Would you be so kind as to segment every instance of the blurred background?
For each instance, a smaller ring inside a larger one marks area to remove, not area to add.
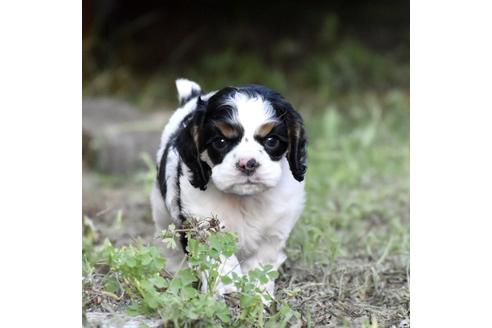
[[[409,325],[408,263],[409,253],[409,1],[211,1],[175,1],[83,0],[83,190],[84,246],[86,250],[108,238],[117,245],[127,244],[137,239],[150,241],[154,233],[147,194],[155,175],[155,156],[161,131],[178,103],[174,84],[175,78],[186,77],[199,83],[205,92],[231,85],[254,83],[265,85],[282,93],[304,117],[309,138],[306,211],[290,237],[288,248],[289,260],[279,281],[279,298],[286,283],[301,288],[296,299],[287,298],[294,308],[312,313],[313,323],[322,325],[336,318],[342,322],[374,322],[373,317],[384,327]]]
[[[84,92],[88,95],[112,94],[129,100],[146,109],[162,104],[174,105],[175,91],[173,82],[176,77],[185,76],[196,80],[209,90],[232,84],[261,83],[289,95],[296,94],[301,101],[307,94],[321,101],[326,101],[343,93],[367,90],[384,91],[398,86],[409,88],[409,3],[390,1],[377,2],[357,1],[254,1],[241,2],[204,0],[192,1],[152,1],[140,2],[120,0],[83,0],[83,45],[84,57],[83,68]]]

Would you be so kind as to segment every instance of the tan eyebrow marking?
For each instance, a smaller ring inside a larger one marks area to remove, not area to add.
[[[215,125],[220,131],[223,135],[224,137],[229,138],[231,139],[239,136],[239,131],[233,126],[227,123],[223,122],[214,122]]]
[[[262,124],[260,127],[259,126],[255,132],[255,135],[262,137],[264,137],[270,133],[272,129],[276,126],[276,123],[274,122],[269,122]]]

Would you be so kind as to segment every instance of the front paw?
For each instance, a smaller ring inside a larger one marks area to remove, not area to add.
[[[241,276],[243,275],[237,256],[233,255],[227,258],[221,255],[220,260],[221,258],[221,264],[218,269],[219,276],[220,276],[219,281],[215,287],[214,292],[215,290],[215,295],[220,296],[220,297],[227,294],[234,293],[238,291],[236,287],[232,281],[232,275]],[[222,281],[222,277],[227,277],[229,282],[227,284]]]
[[[238,292],[238,290],[234,284],[232,283],[229,284],[225,284],[221,282],[219,282],[215,288],[215,295],[220,298],[223,298],[223,296],[229,294]]]
[[[274,292],[275,284],[273,280],[269,280],[267,283],[262,285],[264,293],[263,292],[262,300],[263,304],[267,307],[271,307],[270,306],[275,299],[274,296]]]

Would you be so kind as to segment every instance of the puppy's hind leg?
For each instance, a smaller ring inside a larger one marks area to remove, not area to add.
[[[166,260],[166,269],[171,272],[174,273],[182,266],[185,259],[185,255],[181,243],[178,242],[175,249],[171,249],[165,246],[159,236],[161,231],[168,228],[173,221],[166,209],[158,185],[154,184],[151,194],[152,215],[155,224],[157,237],[155,243],[158,248],[162,250],[162,254]]]

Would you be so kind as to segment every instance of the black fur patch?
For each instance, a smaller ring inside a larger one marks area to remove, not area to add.
[[[186,218],[183,213],[181,198],[181,190],[180,179],[183,174],[182,173],[181,160],[179,160],[177,165],[176,184],[176,194],[177,200],[176,200],[179,212],[179,219],[183,224],[186,219]],[[180,232],[179,234],[180,238],[180,242],[185,253],[186,254],[188,254],[187,246],[188,244],[188,240],[185,233],[184,232]]]
[[[161,194],[164,200],[165,200],[167,191],[166,170],[166,166],[168,154],[172,143],[168,142],[166,146],[162,156],[160,160],[159,168],[157,178],[158,183]]]
[[[257,140],[260,144],[264,145],[265,141],[270,137],[276,137],[279,141],[279,146],[273,149],[270,149],[264,146],[264,148],[271,160],[276,161],[281,160],[288,148],[289,139],[288,138],[288,133],[286,125],[282,122],[274,127],[265,137],[255,136],[255,140]]]
[[[182,175],[182,171],[181,162],[179,159],[177,166],[176,183],[177,203],[178,208],[179,212],[180,218],[183,222],[184,221],[184,217],[181,217],[182,215],[182,210],[181,195],[181,191],[180,178]]]
[[[184,253],[187,254],[189,253],[187,249],[188,241],[188,240],[185,233],[183,232],[179,232],[179,236],[180,240],[179,240],[182,246]]]
[[[204,135],[205,145],[206,150],[209,157],[213,164],[216,165],[221,163],[228,152],[237,145],[240,141],[244,132],[242,126],[237,126],[233,127],[238,131],[238,136],[234,138],[227,138],[221,134],[221,133],[212,123],[206,126]],[[218,149],[214,145],[214,143],[222,139],[223,139],[226,145],[224,149]]]
[[[191,171],[192,175],[190,181],[193,186],[202,190],[206,189],[211,173],[211,168],[205,162],[200,159],[200,153],[203,149],[201,132],[203,129],[205,110],[201,101],[198,97],[197,104],[197,109],[186,116],[178,129],[175,144],[179,154],[182,160]]]

